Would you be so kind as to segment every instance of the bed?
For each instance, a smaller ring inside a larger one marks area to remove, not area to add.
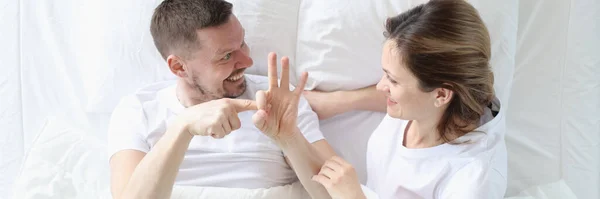
[[[16,1],[0,6],[2,34],[0,41],[3,45],[1,56],[4,71],[0,75],[0,125],[6,133],[0,141],[0,198],[110,198],[108,187],[108,161],[105,153],[108,119],[115,105],[121,97],[148,83],[172,78],[155,48],[148,30],[150,17],[159,0],[102,1],[80,0],[58,1]],[[507,146],[509,154],[509,166],[507,198],[600,198],[600,71],[600,25],[600,3],[594,0],[580,1],[569,0],[552,2],[537,0],[525,1],[509,0],[503,1],[469,0],[480,12],[491,33],[495,89],[499,98],[506,108]],[[289,56],[293,67],[291,81],[295,83],[300,72],[307,71],[312,75],[306,88],[330,91],[355,89],[375,84],[380,77],[380,55],[384,19],[425,1],[409,0],[390,1],[304,0],[277,1],[273,0],[231,0],[236,14],[245,28],[255,66],[247,70],[253,74],[266,75],[266,55],[270,50]],[[321,128],[336,151],[356,166],[362,183],[366,180],[365,163],[366,141],[384,114],[369,112],[351,112],[321,122]],[[229,190],[234,193],[257,198],[268,198],[269,190]],[[227,193],[227,189],[202,189],[208,198],[214,194]]]

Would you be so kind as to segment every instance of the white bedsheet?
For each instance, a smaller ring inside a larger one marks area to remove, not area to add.
[[[69,122],[56,118],[49,118],[44,124],[42,130],[34,140],[32,146],[25,156],[24,163],[16,181],[13,198],[24,199],[47,199],[56,198],[65,199],[84,198],[88,199],[97,198],[110,198],[109,175],[107,156],[106,152],[107,146],[95,136],[90,135],[89,130],[72,127]],[[171,198],[176,199],[192,199],[235,198],[258,199],[274,199],[278,198],[295,199],[306,199],[311,198],[298,181],[289,185],[268,188],[256,189],[183,186],[174,186]],[[369,199],[376,199],[377,195],[363,185],[363,190]]]
[[[20,63],[21,59],[19,55],[20,48],[19,41],[19,4],[8,3],[1,2],[0,5],[0,91],[0,127],[1,131],[0,136],[0,177],[0,198],[6,198],[5,193],[10,193],[12,182],[16,176],[15,172],[19,168],[24,151],[23,143],[23,121],[21,93],[21,67]]]
[[[595,0],[583,1],[553,1],[529,0],[519,2],[519,22],[515,73],[507,117],[507,145],[509,165],[509,185],[508,194],[513,195],[524,189],[563,180],[566,186],[570,187],[578,198],[600,198],[600,133],[600,52],[600,1]]]

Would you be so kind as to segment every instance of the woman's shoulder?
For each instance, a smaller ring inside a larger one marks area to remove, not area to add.
[[[444,186],[439,189],[440,198],[503,198],[507,184],[507,158],[505,146],[501,143],[491,147],[475,147],[476,149],[460,154],[457,159],[451,158],[455,161],[450,160],[450,163],[453,164],[454,170],[445,181]],[[472,143],[481,146],[482,143]]]
[[[386,114],[379,125],[381,128],[381,126],[386,127],[398,127],[407,126],[405,125],[409,122],[408,120],[404,120],[391,117],[389,114]]]
[[[489,158],[483,158],[479,159],[476,159],[460,168],[450,176],[445,186],[441,188],[439,194],[440,198],[489,198],[493,199],[498,198],[503,198],[507,185],[507,179],[505,174],[502,169],[495,166]]]
[[[403,120],[394,118],[386,114],[386,116],[382,119],[380,123],[375,129],[373,132],[372,137],[374,136],[378,136],[378,135],[386,137],[397,134],[399,132],[403,132],[408,122],[407,120]]]

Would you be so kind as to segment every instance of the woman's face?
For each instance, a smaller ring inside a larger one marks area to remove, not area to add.
[[[418,82],[416,78],[404,65],[394,41],[387,41],[384,45],[382,53],[382,66],[385,74],[377,85],[377,89],[385,93],[387,97],[387,112],[391,117],[406,120],[420,120],[432,116],[439,110],[436,108],[435,103],[436,98],[435,91],[429,92],[424,92],[419,89]]]

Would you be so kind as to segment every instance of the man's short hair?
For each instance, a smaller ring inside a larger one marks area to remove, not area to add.
[[[227,22],[232,12],[232,4],[223,0],[165,0],[156,8],[152,17],[150,29],[155,45],[162,57],[166,59],[169,54],[178,53],[182,56],[188,56],[191,51],[200,48],[200,44],[198,40],[196,31],[203,28],[219,26]]]

